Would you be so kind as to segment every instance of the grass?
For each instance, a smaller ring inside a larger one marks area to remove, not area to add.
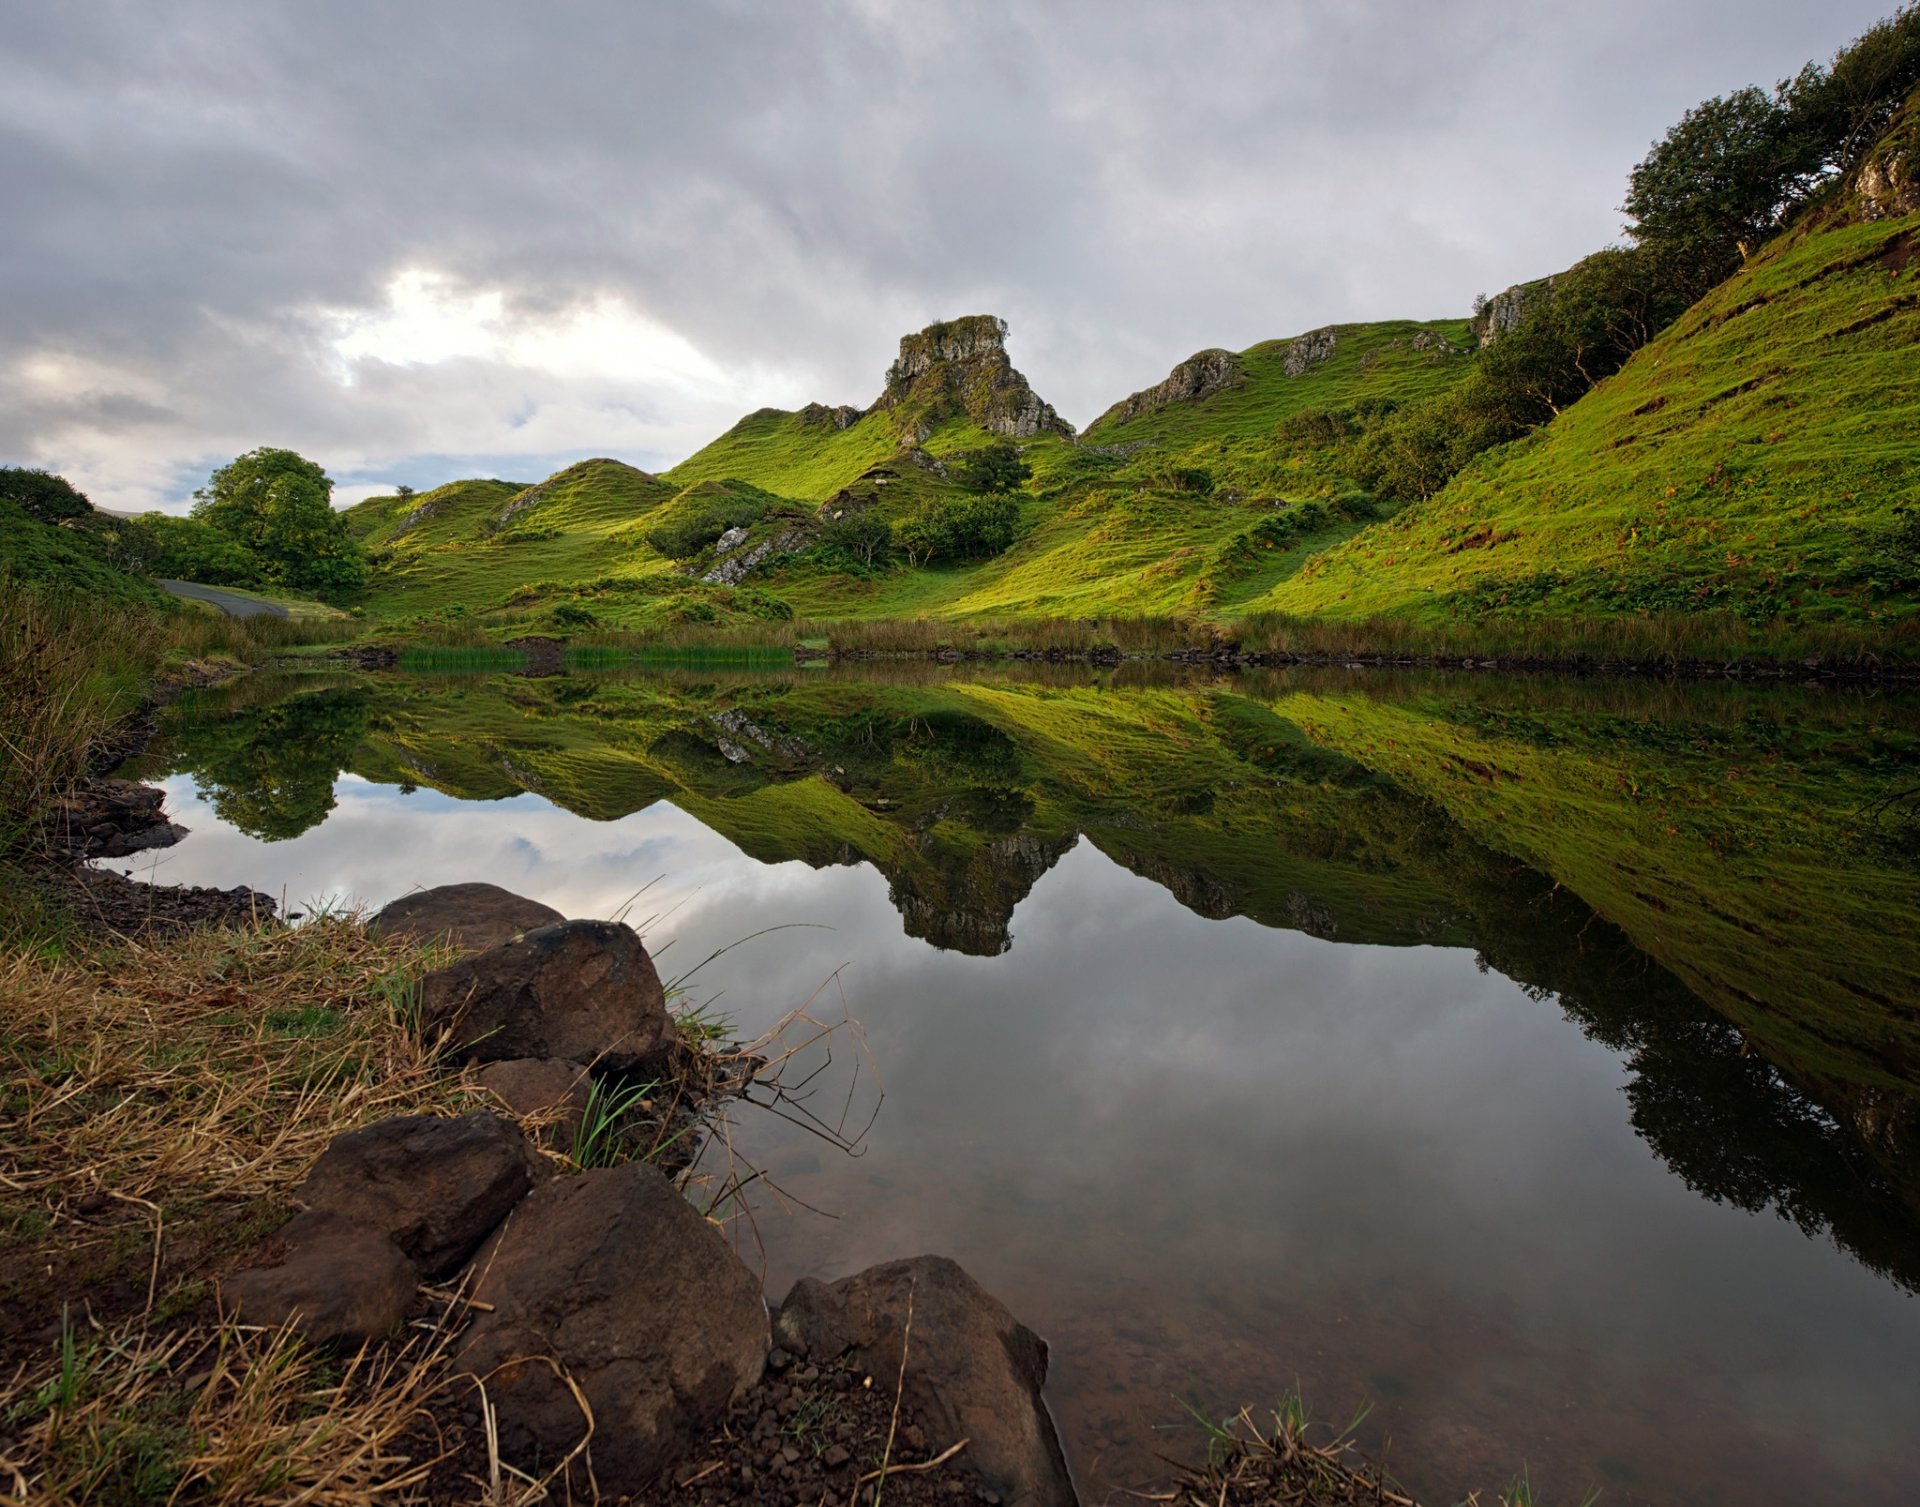
[[[1481,458],[1438,495],[1332,549],[1251,604],[1253,609],[1354,618],[1394,613],[1425,622],[1537,621],[1569,616],[1710,613],[1799,626],[1842,624],[1872,633],[1881,619],[1912,615],[1913,591],[1882,545],[1901,508],[1920,501],[1920,377],[1910,356],[1920,329],[1911,252],[1920,234],[1920,215],[1892,222],[1815,225],[1778,240],[1544,430]]]

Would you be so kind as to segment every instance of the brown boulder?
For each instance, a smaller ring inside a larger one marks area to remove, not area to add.
[[[246,1323],[275,1327],[291,1322],[310,1342],[356,1345],[386,1335],[402,1321],[418,1284],[412,1264],[383,1232],[332,1212],[315,1210],[297,1215],[280,1234],[292,1247],[277,1265],[238,1272],[221,1284],[223,1305]]]
[[[862,1367],[891,1389],[905,1350],[904,1399],[927,1432],[930,1449],[941,1451],[964,1438],[970,1442],[955,1463],[968,1466],[1012,1507],[1073,1507],[1077,1500],[1058,1440],[1041,1395],[1047,1368],[1046,1344],[948,1258],[924,1256],[882,1264],[828,1285],[812,1278],[798,1281],[775,1319],[775,1334],[785,1346],[802,1347],[819,1363],[852,1353]],[[911,1335],[906,1333],[911,1302]]]
[[[422,988],[422,1020],[427,1033],[448,1032],[450,1052],[456,1060],[495,1061],[523,1058],[564,1058],[612,1071],[630,1070],[674,1037],[659,976],[638,935],[622,923],[576,920],[538,928],[502,946],[427,975]]]
[[[478,952],[497,947],[526,932],[566,919],[559,912],[541,903],[521,897],[492,884],[475,882],[446,885],[405,895],[388,904],[368,924],[368,932],[375,937],[409,936],[425,940],[444,940],[465,951]]]
[[[528,1119],[551,1121],[551,1143],[561,1151],[569,1150],[587,1109],[592,1085],[587,1069],[578,1063],[559,1059],[514,1059],[486,1064],[476,1074],[480,1087],[493,1095],[512,1114]]]
[[[722,1237],[654,1167],[635,1162],[548,1182],[534,1192],[474,1263],[477,1312],[457,1364],[483,1379],[498,1410],[502,1447],[513,1458],[554,1464],[575,1448],[586,1430],[579,1407],[549,1360],[564,1368],[592,1408],[591,1464],[600,1490],[610,1496],[651,1486],[759,1378],[769,1346],[768,1318],[759,1283]]]
[[[490,1113],[478,1112],[455,1118],[404,1115],[339,1135],[319,1159],[297,1196],[310,1208],[337,1214],[383,1233],[429,1278],[445,1275],[470,1256],[529,1190],[542,1168],[517,1124]]]

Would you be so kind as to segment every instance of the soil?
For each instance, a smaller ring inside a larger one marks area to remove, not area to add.
[[[209,887],[155,885],[141,882],[109,869],[77,865],[51,868],[46,877],[51,887],[69,902],[70,909],[83,927],[123,938],[175,933],[206,927],[240,927],[276,920],[277,903],[272,897],[241,885],[225,891]]]
[[[744,1397],[717,1431],[691,1450],[672,1476],[652,1492],[606,1500],[643,1507],[846,1507],[871,1498],[875,1479],[865,1480],[885,1461],[891,1466],[925,1466],[935,1453],[915,1418],[904,1407],[895,1419],[891,1379],[872,1377],[842,1361],[821,1365],[777,1349],[761,1382]],[[477,1393],[457,1384],[400,1445],[407,1452],[444,1453],[424,1486],[425,1500],[434,1507],[477,1501],[490,1469]],[[966,1468],[964,1448],[937,1467],[890,1471],[883,1496],[889,1507],[941,1507],[1002,1501]]]

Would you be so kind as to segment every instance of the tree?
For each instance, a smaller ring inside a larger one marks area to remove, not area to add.
[[[102,519],[91,531],[106,560],[118,567],[142,575],[180,579],[202,584],[254,587],[265,583],[260,560],[243,544],[201,520],[152,512],[127,519]]]
[[[1002,440],[968,454],[962,459],[957,480],[964,489],[975,494],[997,494],[1011,491],[1031,477],[1033,468],[1024,459],[1018,446],[1010,440]]]
[[[43,470],[8,466],[0,468],[0,499],[17,505],[40,522],[54,525],[92,513],[91,501],[63,477]]]
[[[267,582],[320,593],[349,591],[365,583],[368,568],[363,552],[331,505],[332,482],[318,465],[289,450],[264,447],[241,456],[213,473],[208,486],[197,491],[192,516],[237,540],[259,559]]]
[[[893,530],[888,521],[871,509],[858,509],[848,511],[827,523],[822,531],[824,543],[869,567],[884,556],[893,541]]]
[[[1821,176],[1823,153],[1792,109],[1790,86],[1782,85],[1770,94],[1752,86],[1707,101],[1687,112],[1632,172],[1625,210],[1633,219],[1633,235],[1644,245],[1657,245],[1673,255],[1698,260],[1712,282],[1730,273],[1780,227],[1785,214]]]
[[[1819,144],[1825,161],[1835,171],[1846,173],[1859,164],[1920,82],[1920,5],[1909,4],[1869,29],[1838,53],[1826,68],[1811,64],[1787,87],[1792,110],[1802,132]]]

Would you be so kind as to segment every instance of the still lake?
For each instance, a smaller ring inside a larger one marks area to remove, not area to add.
[[[260,674],[177,704],[136,773],[163,781],[186,841],[129,867],[144,878],[269,890],[289,904],[382,903],[415,887],[485,879],[577,915],[633,919],[671,977],[734,942],[690,979],[690,992],[751,1037],[801,1004],[838,1031],[807,1108],[864,1134],[854,1155],[750,1105],[731,1116],[734,1151],[771,1181],[735,1233],[777,1298],[791,1281],[927,1251],[953,1256],[1052,1345],[1049,1397],[1086,1498],[1145,1484],[1203,1446],[1185,1408],[1221,1416],[1299,1388],[1317,1416],[1344,1421],[1371,1403],[1359,1437],[1425,1498],[1446,1502],[1528,1471],[1538,1501],[1673,1504],[1920,1500],[1920,1092],[1920,701],[1837,691],[1322,672],[1201,678],[1161,670],[949,671],[928,666],[850,673]]]

